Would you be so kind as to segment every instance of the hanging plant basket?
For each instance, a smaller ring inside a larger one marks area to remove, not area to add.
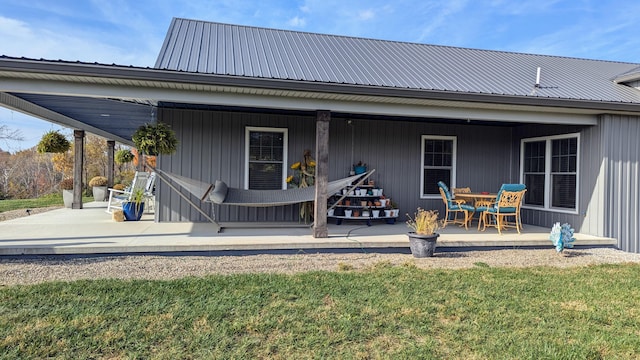
[[[121,149],[116,152],[115,157],[115,162],[120,165],[133,161],[135,156],[129,149]]]
[[[44,134],[40,141],[37,145],[37,152],[42,153],[64,153],[68,151],[71,145],[68,139],[58,131],[53,131],[53,130]]]
[[[155,124],[146,124],[138,128],[133,135],[132,139],[138,151],[144,154],[154,156],[162,154],[167,155],[173,154],[177,149],[178,141],[173,130],[167,125],[163,123],[159,123]]]

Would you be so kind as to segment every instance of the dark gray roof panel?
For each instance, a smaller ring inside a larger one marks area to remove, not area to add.
[[[160,69],[235,76],[371,86],[518,96],[528,96],[613,102],[640,103],[640,92],[636,89],[612,81],[621,74],[632,72],[639,64],[484,50],[378,40],[260,28],[175,18],[172,22],[155,66]],[[541,68],[541,86],[534,89],[537,67]]]

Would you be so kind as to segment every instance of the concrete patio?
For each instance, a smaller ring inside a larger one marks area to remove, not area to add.
[[[408,252],[407,226],[401,219],[395,224],[374,221],[372,226],[366,226],[364,221],[348,222],[338,225],[329,224],[329,237],[325,239],[312,238],[310,227],[270,227],[265,224],[254,224],[250,227],[238,227],[228,224],[221,233],[216,233],[211,223],[155,223],[152,214],[145,214],[140,222],[115,222],[106,211],[106,202],[84,203],[84,209],[78,210],[63,208],[17,219],[0,222],[0,255],[46,255],[55,254],[172,253],[235,251],[313,250],[317,251],[369,249],[379,251]],[[460,249],[483,248],[553,247],[548,238],[550,229],[526,225],[521,235],[512,229],[499,235],[495,229],[488,229],[484,232],[479,232],[474,228],[467,231],[463,228],[450,225],[439,231],[438,248]],[[615,247],[616,239],[576,234],[576,246],[604,246]]]

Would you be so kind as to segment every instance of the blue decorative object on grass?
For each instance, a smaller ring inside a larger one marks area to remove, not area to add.
[[[569,224],[565,223],[561,225],[557,221],[553,226],[549,237],[555,247],[557,252],[562,252],[566,248],[573,248],[573,242],[575,241],[574,234],[574,230]]]

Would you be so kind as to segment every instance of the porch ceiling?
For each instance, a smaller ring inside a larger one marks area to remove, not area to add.
[[[300,111],[328,110],[339,113],[363,115],[452,120],[475,120],[485,122],[568,124],[575,125],[596,125],[597,114],[608,113],[639,114],[639,104],[615,104],[549,99],[516,97],[482,94],[464,94],[391,88],[358,87],[344,84],[313,84],[290,81],[279,81],[186,73],[168,71],[89,64],[45,63],[37,63],[37,70],[22,64],[17,68],[6,69],[0,60],[0,105],[7,107],[65,126],[81,129],[130,145],[131,134],[140,125],[154,120],[154,107],[158,104],[177,104],[206,105],[237,108]]]

